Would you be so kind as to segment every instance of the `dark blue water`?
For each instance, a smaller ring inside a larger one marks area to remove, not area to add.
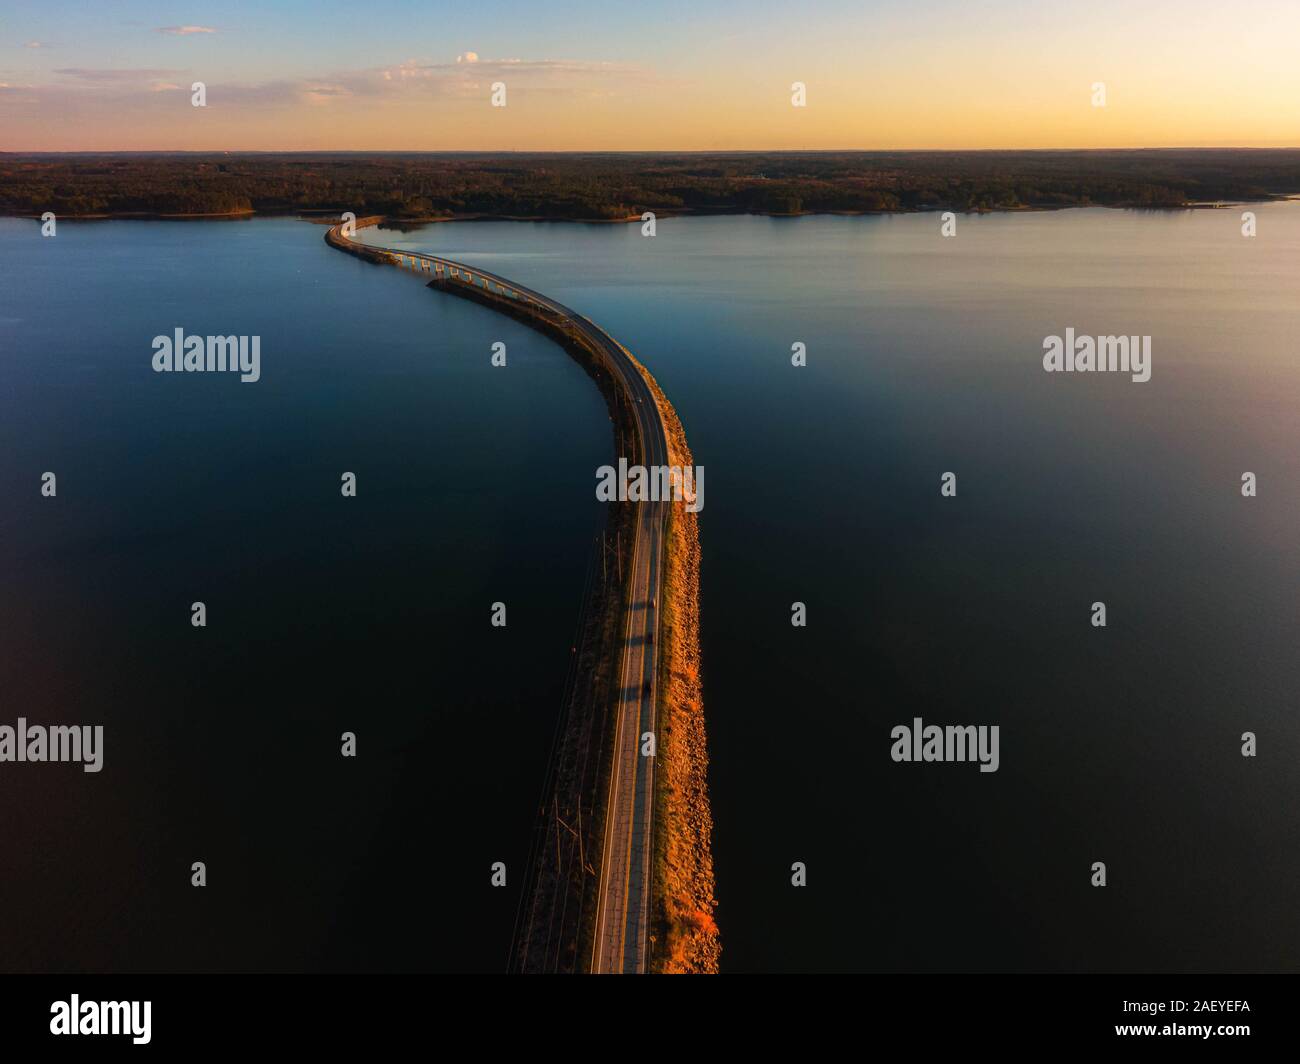
[[[494,268],[589,312],[649,363],[680,413],[708,484],[704,519],[704,663],[724,966],[732,970],[813,969],[1294,969],[1300,948],[1296,691],[1300,564],[1300,360],[1296,355],[1300,204],[1258,206],[1259,236],[1242,238],[1238,211],[1151,213],[1087,210],[960,219],[956,238],[941,238],[938,217],[662,220],[653,239],[634,226],[438,225],[410,235],[408,244]],[[889,729],[919,716],[928,723],[1000,725],[1002,768],[981,776],[972,765],[893,764]],[[1043,337],[1076,332],[1153,336],[1153,378],[1047,375],[1041,367]],[[809,628],[790,627],[791,602],[808,603]],[[939,476],[958,473],[958,497],[940,498]],[[1257,473],[1260,495],[1241,498],[1241,472]],[[792,889],[789,868],[806,861],[810,886]],[[1091,603],[1107,603],[1108,628],[1090,627]],[[1241,757],[1242,732],[1258,734],[1259,757]],[[1107,863],[1108,887],[1090,887],[1092,862]],[[808,367],[790,367],[792,342],[807,344]]]
[[[67,224],[43,241],[34,224],[4,220],[0,240],[4,385],[0,406],[0,511],[3,722],[103,723],[105,767],[95,776],[61,764],[0,767],[0,895],[12,916],[0,930],[0,968],[289,969],[331,967],[503,970],[537,796],[540,791],[598,511],[590,474],[612,448],[603,400],[564,352],[521,325],[326,248],[322,228],[293,221],[213,224]],[[178,326],[191,333],[261,335],[261,381],[151,372],[151,339]],[[507,862],[508,888],[488,887],[492,862]],[[508,343],[507,368],[489,367],[493,339]],[[39,497],[40,474],[58,473],[58,497]],[[193,861],[207,862],[208,888],[189,886]],[[357,759],[340,757],[342,731],[357,733]],[[507,628],[489,627],[492,602],[507,603]],[[205,601],[209,627],[191,627],[190,604]],[[344,470],[358,474],[357,498],[339,493]]]
[[[1294,348],[1300,205],[1259,206],[1259,237],[1241,238],[1237,212],[1076,212],[960,218],[957,238],[941,239],[937,217],[662,220],[653,239],[631,226],[457,223],[368,237],[465,260],[538,288],[597,319],[650,366],[679,411],[708,483],[703,518],[705,691],[724,967],[731,970],[1291,969],[1300,948],[1296,668],[1300,371]],[[594,522],[592,475],[611,445],[596,390],[558,350],[518,325],[325,249],[316,226],[264,222],[66,225],[44,242],[31,222],[0,223],[1,485],[6,647],[0,666],[11,713],[109,724],[107,767],[97,778],[56,766],[0,769],[7,837],[1,891],[33,916],[0,940],[10,967],[501,967],[516,895],[486,888],[491,860],[521,861]],[[150,338],[175,327],[263,335],[263,380],[255,385],[149,372]],[[1152,335],[1153,379],[1044,374],[1041,341],[1064,331]],[[919,716],[929,723],[999,725],[1002,767],[892,763],[890,728]],[[359,731],[364,754],[352,765],[336,757],[339,731]],[[508,635],[487,627],[487,604],[510,602]],[[189,862],[207,858],[212,887],[190,889]],[[38,498],[42,470],[60,469],[58,500]],[[338,497],[341,470],[361,472],[359,498]],[[188,604],[208,601],[209,629],[189,628]],[[492,341],[508,342],[510,368],[488,369]],[[808,603],[809,627],[790,627],[791,602]],[[789,886],[791,862],[807,862],[809,887]],[[1259,757],[1240,757],[1242,731],[1258,734]],[[1092,862],[1107,862],[1108,887],[1089,886]],[[1108,603],[1108,628],[1088,624],[1095,600]],[[940,498],[943,472],[958,473],[958,497]],[[1259,497],[1240,497],[1245,470],[1259,475]],[[808,367],[790,367],[793,342],[807,344]]]

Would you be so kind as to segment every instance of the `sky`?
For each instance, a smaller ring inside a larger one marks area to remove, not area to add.
[[[1123,0],[812,0],[654,0],[511,0],[369,0],[365,3],[293,0],[181,3],[126,0],[0,2],[0,151],[227,150],[536,150],[927,149],[1206,146],[1300,146],[1300,0]],[[205,106],[193,106],[194,83],[204,83]],[[804,106],[793,105],[795,82],[804,85]],[[494,85],[504,85],[504,106],[493,106]]]

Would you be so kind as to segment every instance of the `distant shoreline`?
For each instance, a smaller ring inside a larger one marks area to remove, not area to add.
[[[58,220],[78,220],[82,221],[103,220],[225,220],[256,217],[265,213],[249,210],[195,213],[190,214],[129,211],[110,213],[92,213],[88,214],[56,213]],[[20,217],[40,221],[41,215],[28,212],[0,212],[0,217]]]
[[[887,216],[951,212],[961,215],[977,214],[1049,213],[1078,209],[1134,210],[1164,212],[1229,209],[1267,203],[1300,202],[1300,194],[1279,194],[1263,198],[1216,202],[1195,202],[1173,205],[1087,203],[1083,204],[998,206],[963,209],[941,206],[904,207],[874,210],[802,210],[795,213],[738,208],[721,208],[709,210],[672,208],[647,208],[657,218],[748,216],[778,218]],[[57,213],[59,221],[103,221],[124,220],[147,221],[222,221],[261,218],[294,218],[312,224],[336,224],[339,215],[287,210],[249,210],[227,212],[173,213],[132,211],[84,214]],[[639,224],[644,219],[638,214],[615,218],[587,218],[559,215],[512,215],[477,212],[464,214],[386,218],[386,228],[419,227],[442,223],[475,221],[571,223],[585,225],[614,225]],[[41,214],[0,211],[0,217],[23,218],[39,222]],[[357,215],[372,213],[364,207]]]
[[[53,156],[0,154],[0,215],[38,216],[46,211],[64,219],[241,220],[254,216],[381,214],[401,225],[473,220],[637,224],[647,211],[659,218],[744,214],[776,218],[815,215],[853,216],[948,211],[959,214],[1024,213],[1093,206],[1145,210],[1185,210],[1292,199],[1300,195],[1300,150],[1197,150],[1144,152],[808,153],[637,155],[525,155],[239,154]]]

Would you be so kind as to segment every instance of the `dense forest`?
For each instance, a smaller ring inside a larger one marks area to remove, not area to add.
[[[1203,150],[1116,151],[838,152],[675,154],[488,154],[442,153],[233,154],[0,154],[0,213],[33,215],[216,214],[244,212],[356,211],[412,218],[475,216],[597,220],[624,219],[649,209],[661,213],[752,213],[867,212],[928,209],[1001,210],[1089,205],[1166,208],[1207,201],[1261,200],[1300,192],[1300,150]]]

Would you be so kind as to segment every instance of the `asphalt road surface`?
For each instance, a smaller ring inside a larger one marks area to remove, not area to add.
[[[657,621],[661,592],[663,538],[668,502],[636,502],[636,535],[631,551],[632,573],[624,627],[615,744],[603,844],[591,969],[595,973],[640,973],[647,967],[654,787],[654,757],[642,755],[643,736],[655,733],[658,659]],[[596,324],[559,303],[500,276],[449,259],[350,242],[335,225],[326,237],[333,246],[387,258],[419,274],[481,287],[517,301],[580,334],[601,356],[632,402],[634,419],[647,468],[670,465],[666,430],[647,381],[626,350]]]

